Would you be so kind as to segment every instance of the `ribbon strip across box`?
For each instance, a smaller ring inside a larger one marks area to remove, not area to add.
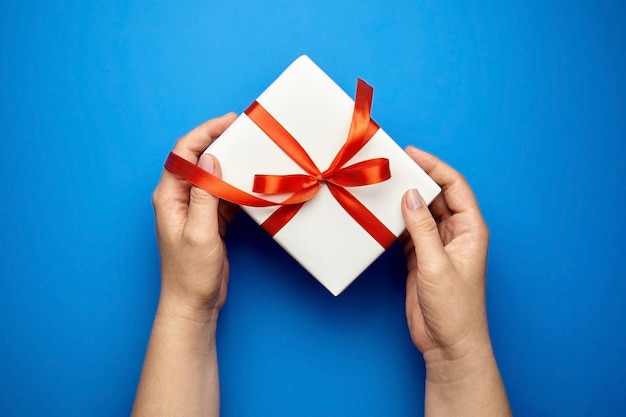
[[[372,88],[359,79],[355,102],[307,56],[301,56],[292,63],[256,100],[206,151],[218,158],[222,171],[221,181],[174,154],[166,162],[166,168],[220,197],[237,203],[307,270],[334,295],[338,295],[366,269],[406,229],[401,213],[401,197],[409,188],[417,188],[428,205],[440,191],[439,186],[369,117],[372,95]]]

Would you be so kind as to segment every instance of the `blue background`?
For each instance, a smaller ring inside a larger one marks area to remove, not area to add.
[[[412,143],[441,157],[466,175],[477,195],[492,233],[488,283],[488,309],[494,346],[514,412],[519,416],[617,416],[626,410],[626,254],[624,249],[626,180],[626,4],[618,1],[344,1],[92,1],[88,2],[3,0],[0,6],[1,187],[0,224],[0,416],[118,416],[130,412],[157,301],[160,275],[150,199],[164,160],[175,139],[208,118],[243,109],[296,57],[306,53],[352,96],[357,76],[375,86],[373,116],[402,147]],[[396,244],[339,297],[334,298],[242,213],[231,226],[228,242],[232,270],[228,301],[220,317],[218,340],[224,416],[422,416],[424,376],[423,360],[410,342],[404,316],[404,258]]]

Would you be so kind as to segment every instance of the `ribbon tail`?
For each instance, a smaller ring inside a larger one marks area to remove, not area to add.
[[[365,230],[385,249],[389,248],[397,238],[372,212],[350,193],[344,188],[328,184],[329,190],[335,198],[348,214]]]
[[[236,204],[254,207],[269,207],[281,204],[256,197],[241,190],[227,183],[174,153],[170,152],[164,166],[169,171],[181,177],[196,186],[219,198]]]
[[[334,171],[346,163],[361,150],[378,130],[379,126],[371,119],[370,115],[373,97],[373,88],[361,79],[357,79],[357,85],[353,113],[349,132],[346,141],[330,165],[328,171]]]

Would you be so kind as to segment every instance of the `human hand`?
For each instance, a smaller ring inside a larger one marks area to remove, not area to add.
[[[179,415],[219,415],[219,380],[216,347],[216,332],[218,312],[225,302],[229,268],[223,238],[227,224],[236,211],[236,206],[222,201],[165,169],[153,195],[157,236],[161,259],[161,293],[133,409],[132,416]],[[199,155],[236,119],[233,113],[205,122],[180,139],[173,148],[175,153],[218,177],[221,173],[218,161],[210,155]]]
[[[185,180],[164,169],[160,182],[153,193],[153,202],[156,220],[156,229],[161,261],[161,294],[159,304],[159,314],[202,320],[216,314],[225,302],[229,268],[223,239],[227,224],[236,212],[236,206],[220,200]],[[237,118],[235,114],[232,113],[210,120],[199,126],[177,141],[174,149],[175,153],[211,173],[217,176],[221,175],[219,163],[214,157],[200,154]]]
[[[412,341],[422,353],[427,364],[443,361],[455,361],[475,354],[488,356],[492,355],[487,323],[485,300],[486,265],[489,236],[489,232],[480,212],[477,202],[466,180],[452,168],[428,153],[409,146],[405,152],[441,186],[443,192],[430,204],[430,211],[416,190],[410,190],[403,197],[402,211],[409,234],[403,240],[408,267],[406,295],[406,314]]]

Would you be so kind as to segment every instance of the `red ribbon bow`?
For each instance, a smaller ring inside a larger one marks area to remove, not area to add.
[[[296,163],[304,170],[307,174],[279,175],[255,175],[253,187],[254,192],[265,194],[293,193],[290,197],[279,203],[266,200],[247,193],[228,184],[175,154],[170,153],[165,163],[165,168],[189,181],[193,184],[222,199],[241,205],[257,207],[280,206],[261,226],[273,236],[293,218],[304,204],[316,195],[322,184],[326,184],[331,193],[348,214],[364,228],[382,247],[387,248],[392,244],[396,237],[385,225],[345,188],[375,184],[388,180],[391,176],[388,159],[382,158],[369,159],[349,166],[344,166],[371,138],[380,127],[370,117],[373,88],[359,78],[357,85],[354,111],[347,139],[327,170],[320,171],[307,153],[293,136],[256,101],[244,113]]]

